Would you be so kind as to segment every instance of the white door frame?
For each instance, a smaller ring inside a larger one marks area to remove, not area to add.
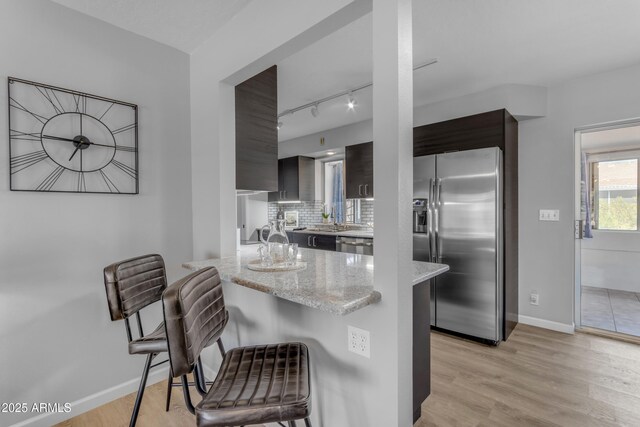
[[[581,127],[574,129],[574,195],[575,199],[574,204],[574,222],[581,219],[580,215],[581,203],[581,155],[582,151],[581,146],[581,138],[583,133],[586,133],[639,125],[640,123],[640,118],[635,118]],[[581,328],[581,239],[575,239],[574,250],[574,322],[576,330]]]
[[[574,136],[574,224],[581,219],[581,152],[581,138],[582,134],[585,129],[575,129]],[[581,239],[576,238],[574,241],[574,325],[575,329],[581,329],[581,282]]]

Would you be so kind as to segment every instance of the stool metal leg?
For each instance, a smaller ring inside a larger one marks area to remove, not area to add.
[[[146,384],[147,379],[152,360],[155,354],[149,354],[146,361],[138,391],[132,414],[130,422],[130,427],[135,427],[137,419]]]
[[[288,421],[289,427],[296,427],[296,422],[292,420],[293,421]]]
[[[305,418],[304,420],[305,424],[306,427],[312,427],[312,426],[311,422],[309,418]]]
[[[191,400],[189,389],[189,384],[188,379],[186,375],[181,376],[184,399],[188,410],[193,414],[195,414],[195,408]],[[195,380],[194,383],[196,382]]]
[[[172,391],[173,377],[171,370],[169,370],[169,375],[168,380],[167,391],[166,408],[166,412],[168,412],[170,407],[171,395]]]
[[[224,346],[221,340],[221,338],[220,337],[217,341],[217,344],[222,357],[224,358],[224,357],[226,353]]]
[[[206,394],[206,380],[204,374],[202,363],[200,357],[198,357],[197,361],[194,368],[193,374],[194,378],[194,382],[196,389],[200,395],[204,397]]]

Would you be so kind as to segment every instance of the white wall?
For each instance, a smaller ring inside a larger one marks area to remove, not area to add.
[[[640,244],[640,234],[636,232],[612,231],[593,230],[593,239],[584,239],[581,243],[581,277],[583,285],[588,286],[635,292],[640,292]]]
[[[171,280],[183,274],[179,264],[192,258],[189,123],[189,58],[185,54],[72,11],[46,0],[4,0],[0,17],[0,166],[0,389],[0,402],[72,402],[136,378],[141,374],[144,356],[129,356],[123,322],[110,322],[102,277],[102,268],[113,261],[147,253],[160,253],[165,257]],[[136,103],[139,107],[140,194],[135,196],[9,192],[6,79],[9,75]],[[0,413],[0,425],[10,425],[33,415]],[[160,310],[150,312],[148,327],[155,327],[161,316]],[[134,383],[111,392],[109,399],[136,387]],[[41,425],[50,425],[55,419],[42,420]]]
[[[574,201],[574,129],[584,126],[640,117],[640,65],[575,79],[549,88],[548,117],[519,123],[520,145],[520,314],[568,325],[573,324],[574,280],[574,254],[573,223]],[[560,222],[538,222],[538,210],[543,208],[560,209]],[[533,306],[528,303],[529,292],[536,289],[540,296],[540,306]]]

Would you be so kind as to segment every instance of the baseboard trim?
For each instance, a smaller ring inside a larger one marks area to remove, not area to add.
[[[71,403],[71,411],[67,413],[46,413],[35,416],[14,424],[9,427],[48,427],[84,413],[138,390],[141,376],[77,400]],[[154,384],[167,379],[169,370],[168,366],[164,366],[150,371],[147,381],[147,386]]]
[[[523,315],[519,315],[519,322],[524,324],[541,328],[560,332],[568,334],[574,334],[575,330],[575,326],[573,323],[569,324],[565,324],[561,323],[538,318]]]
[[[576,329],[576,332],[581,333],[598,336],[602,337],[631,343],[635,344],[640,345],[640,337],[638,337],[621,333],[604,330],[590,327],[583,326]]]

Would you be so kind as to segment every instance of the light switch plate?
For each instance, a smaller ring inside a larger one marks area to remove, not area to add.
[[[530,304],[535,306],[539,305],[539,295],[536,291],[532,291],[530,295]]]
[[[550,210],[542,209],[540,210],[539,211],[539,220],[542,221],[559,221],[559,210]]]

